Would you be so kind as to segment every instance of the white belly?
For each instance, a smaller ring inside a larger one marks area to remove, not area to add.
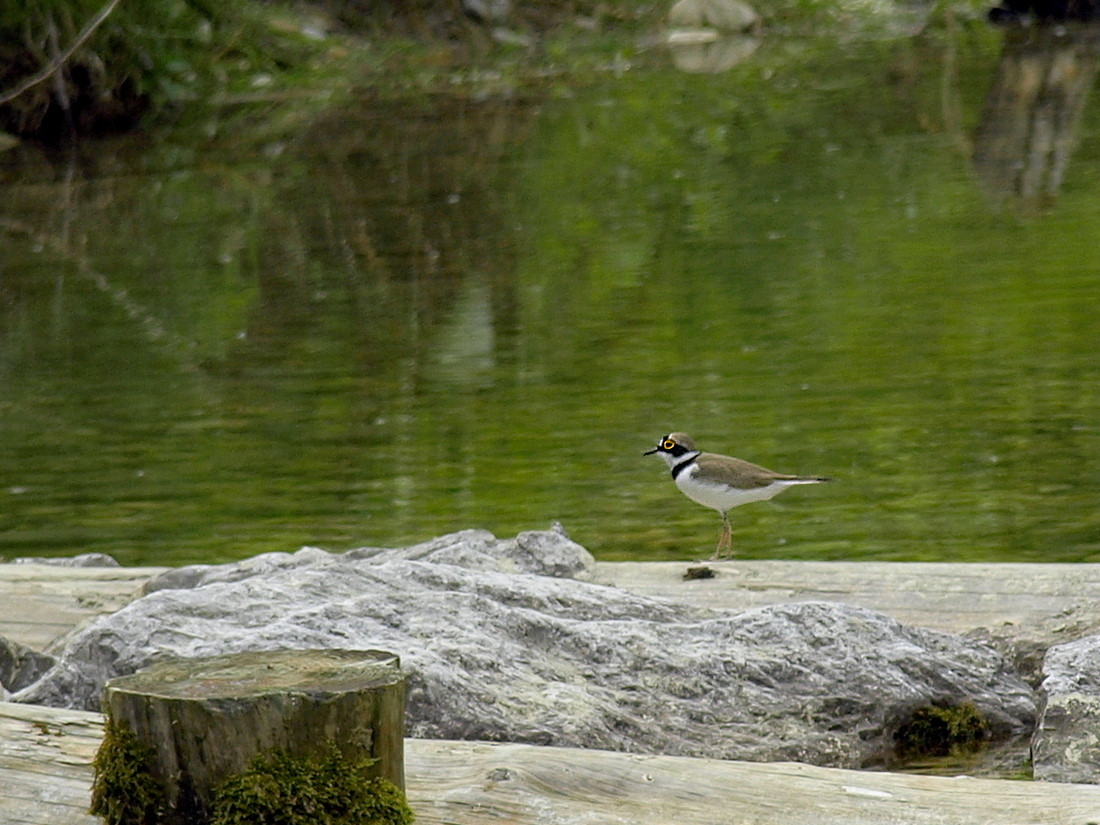
[[[756,501],[763,501],[771,498],[794,484],[801,483],[796,481],[776,481],[766,486],[743,489],[732,488],[725,485],[709,483],[695,479],[695,468],[693,467],[680,474],[676,481],[677,486],[690,499],[706,507],[716,510],[721,513],[740,505]]]

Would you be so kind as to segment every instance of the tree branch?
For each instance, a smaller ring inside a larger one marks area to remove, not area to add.
[[[16,98],[35,86],[51,78],[65,64],[75,51],[83,45],[114,10],[121,0],[109,0],[105,6],[90,19],[71,44],[42,70],[26,80],[12,90],[0,95],[0,105],[7,103]]]

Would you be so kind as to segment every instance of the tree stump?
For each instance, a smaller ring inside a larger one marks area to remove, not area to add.
[[[157,803],[164,821],[178,823],[207,822],[217,786],[226,780],[247,770],[258,755],[276,752],[298,758],[313,758],[337,748],[341,757],[357,762],[376,758],[367,770],[369,776],[385,778],[404,791],[403,752],[405,685],[397,655],[379,651],[325,650],[294,650],[240,653],[203,659],[168,661],[107,683],[104,700],[108,723],[133,733],[138,747],[148,755],[148,773],[163,794]]]

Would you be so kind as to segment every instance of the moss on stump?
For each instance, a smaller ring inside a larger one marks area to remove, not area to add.
[[[323,651],[248,652],[209,659],[169,661],[109,683],[105,692],[107,723],[104,741],[96,758],[92,813],[105,817],[109,825],[197,825],[203,823],[271,822],[275,823],[322,822],[377,824],[410,822],[403,794],[404,679],[396,656],[378,651]],[[271,817],[257,812],[270,805]]]
[[[349,761],[331,742],[328,751],[312,758],[295,758],[282,751],[258,755],[248,770],[229,778],[216,788],[210,825],[254,825],[258,823],[279,823],[283,825],[407,825],[414,820],[402,790],[384,778],[370,776],[370,768],[374,760]]]

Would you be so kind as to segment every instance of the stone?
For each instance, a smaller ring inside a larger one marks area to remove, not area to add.
[[[729,32],[743,32],[752,30],[760,26],[760,16],[752,7],[742,0],[679,0],[669,9],[668,20],[671,26],[691,29],[712,28]]]
[[[473,20],[483,23],[494,23],[498,24],[506,22],[512,13],[512,5],[511,0],[461,0],[461,5],[464,13]]]
[[[15,641],[0,636],[0,688],[11,693],[18,691],[35,682],[56,663],[55,657],[32,649]]]
[[[1075,641],[1053,646],[1047,651],[1042,668],[1043,680],[1039,689],[1039,718],[1032,736],[1032,755],[1034,779],[1049,781],[1085,783],[1100,783],[1100,635],[1092,635]]]
[[[493,570],[531,574],[561,578],[585,578],[591,575],[595,560],[587,549],[570,539],[560,523],[554,523],[548,531],[522,531],[512,540],[499,540],[492,533],[482,530],[465,530],[407,548],[376,549],[366,548],[348,551],[348,557],[379,560],[397,558],[414,559],[453,564],[472,569]]]
[[[67,557],[20,557],[12,559],[10,563],[15,564],[43,564],[64,567],[116,567],[120,566],[119,562],[110,555],[96,552]]]
[[[760,44],[759,38],[753,35],[732,35],[710,39],[700,35],[699,31],[677,30],[668,34],[667,44],[675,65],[679,70],[691,73],[721,73],[746,60],[753,54]]]
[[[1100,632],[1100,617],[1097,613],[1094,601],[1089,599],[1074,601],[1067,600],[1063,609],[1048,614],[1032,615],[1026,623],[1011,623],[974,629],[965,634],[968,638],[983,641],[1006,656],[1025,680],[1034,688],[1038,688],[1044,677],[1042,667],[1047,651],[1053,646],[1085,637]]]
[[[891,734],[918,706],[973,703],[997,736],[1029,732],[1035,712],[1032,692],[1002,655],[981,642],[901,624],[872,610],[819,601],[769,606],[738,612],[701,609],[564,576],[585,574],[592,558],[558,527],[501,540],[484,531],[465,531],[406,548],[365,548],[336,555],[311,547],[292,554],[271,553],[233,564],[175,569],[151,581],[144,597],[70,635],[53,668],[16,694],[17,701],[96,709],[105,682],[167,656],[192,658],[246,651],[315,648],[377,648],[398,654],[408,675],[407,733],[413,737],[475,739],[764,761],[793,760],[848,768],[883,763],[892,748]]]

